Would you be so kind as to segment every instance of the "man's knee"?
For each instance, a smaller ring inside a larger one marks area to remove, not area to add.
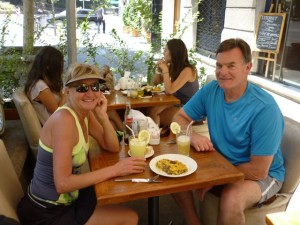
[[[242,210],[242,201],[240,197],[239,196],[239,192],[237,192],[235,188],[231,187],[224,187],[220,195],[220,206],[219,206],[221,210],[230,212],[230,211],[234,210],[234,211],[239,209]]]

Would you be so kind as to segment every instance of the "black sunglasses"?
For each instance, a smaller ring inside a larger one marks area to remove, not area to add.
[[[85,93],[88,92],[88,91],[90,87],[92,91],[95,92],[99,92],[100,88],[100,84],[98,83],[94,83],[90,85],[86,84],[71,85],[68,87],[75,87],[76,91],[77,92],[81,93]]]

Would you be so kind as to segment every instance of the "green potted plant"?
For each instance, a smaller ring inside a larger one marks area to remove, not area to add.
[[[124,25],[123,30],[124,33],[129,33],[130,31],[130,6],[129,4],[125,6],[123,10],[122,19]]]
[[[129,22],[129,26],[130,26],[132,32],[132,36],[137,37],[141,28],[141,14],[139,8],[138,2],[136,1],[130,1],[129,6],[129,18],[130,18]]]
[[[112,65],[111,68],[114,73],[119,74],[122,78],[124,75],[125,71],[128,71],[137,73],[141,73],[142,68],[140,66],[136,66],[136,64],[141,58],[144,52],[140,50],[135,52],[131,51],[130,50],[126,42],[120,37],[115,29],[112,29],[111,33],[110,34],[112,38],[114,41],[111,43],[106,43],[101,45],[100,47],[101,47],[107,52],[106,57],[107,57],[109,61],[109,65]]]
[[[139,0],[139,6],[141,17],[141,23],[143,32],[146,37],[148,37],[150,33],[151,35],[151,30],[153,26],[152,17],[153,17],[152,10],[152,1],[150,0]]]

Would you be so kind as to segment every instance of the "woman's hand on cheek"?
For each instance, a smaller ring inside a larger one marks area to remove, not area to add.
[[[101,93],[99,98],[98,101],[98,102],[95,109],[97,113],[101,113],[100,114],[108,112],[107,111],[107,100],[105,96]]]

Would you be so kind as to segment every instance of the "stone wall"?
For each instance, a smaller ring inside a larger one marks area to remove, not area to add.
[[[247,1],[231,0],[227,0],[225,16],[224,31],[223,29],[221,40],[223,40],[234,37],[243,38],[253,49],[255,42],[255,38],[256,26],[258,18],[259,13],[264,12],[265,6],[265,0],[251,0]]]

